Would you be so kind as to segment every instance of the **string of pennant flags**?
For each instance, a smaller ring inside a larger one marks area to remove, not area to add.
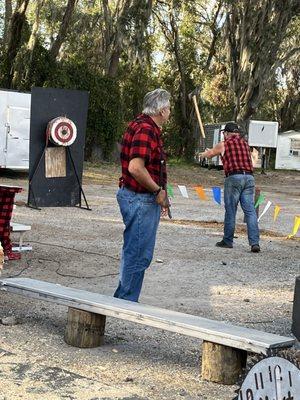
[[[212,195],[214,200],[217,204],[221,205],[222,201],[222,192],[220,187],[211,187]],[[291,233],[286,237],[290,238],[295,237],[299,230],[300,226],[300,215],[296,215],[294,219],[294,224]],[[205,189],[201,186],[197,186],[193,188],[196,192],[200,199],[207,202],[208,198]],[[258,218],[258,222],[260,222],[261,218],[267,213],[273,204],[270,200],[268,200],[263,210]],[[185,185],[178,185],[178,188],[183,198],[189,198],[189,194]],[[257,199],[255,204],[255,208],[256,208],[263,204],[266,200],[265,194],[261,193]],[[281,208],[278,204],[274,204],[273,220],[275,223],[281,210]],[[171,184],[167,184],[167,192],[169,197],[174,198],[174,189]]]

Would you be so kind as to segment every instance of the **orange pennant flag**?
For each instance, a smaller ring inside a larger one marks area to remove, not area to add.
[[[208,199],[202,186],[198,186],[194,188],[196,191],[198,195],[201,200],[208,200]]]

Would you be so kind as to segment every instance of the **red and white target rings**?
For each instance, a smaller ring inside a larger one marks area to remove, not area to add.
[[[60,146],[69,146],[75,142],[77,135],[77,129],[75,124],[69,119],[65,117],[57,117],[49,122],[47,128],[47,136],[51,141],[53,143]]]

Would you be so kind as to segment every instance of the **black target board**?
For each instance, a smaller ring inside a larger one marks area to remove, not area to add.
[[[31,101],[30,138],[29,153],[29,184],[28,205],[34,207],[76,206],[81,204],[81,193],[83,193],[81,185],[83,168],[86,124],[88,108],[88,92],[84,91],[50,88],[37,88],[32,88]],[[57,141],[49,140],[49,126],[59,118],[67,121],[54,126],[54,131],[57,137]],[[69,141],[68,146],[63,145],[63,135],[67,135],[65,139]],[[76,127],[76,138],[67,136],[74,135],[74,127]]]

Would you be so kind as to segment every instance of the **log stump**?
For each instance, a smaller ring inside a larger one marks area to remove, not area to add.
[[[75,347],[84,348],[90,348],[97,347],[103,344],[104,340],[104,336],[106,316],[98,314],[69,307],[68,312],[68,319],[64,337],[65,342],[70,345]]]
[[[205,380],[228,385],[231,385],[236,383],[241,372],[246,365],[247,357],[247,352],[245,351],[214,343],[204,341],[202,345],[202,379]]]

